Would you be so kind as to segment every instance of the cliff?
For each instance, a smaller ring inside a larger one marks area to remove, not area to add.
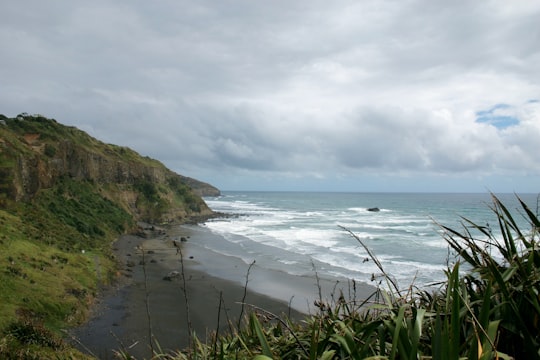
[[[140,155],[128,148],[104,143],[73,127],[65,126],[51,119],[36,115],[21,114],[15,118],[9,118],[0,115],[0,207],[10,201],[21,202],[29,202],[44,190],[53,188],[66,179],[71,181],[91,183],[94,191],[116,204],[133,216],[135,220],[158,222],[183,221],[193,216],[205,216],[213,214],[200,196],[219,196],[219,190],[208,184],[174,173],[158,161]]]
[[[214,216],[200,195],[219,195],[219,190],[208,184],[176,174],[157,161],[140,155],[128,148],[106,144],[73,127],[65,126],[45,117],[22,114],[12,119],[0,115],[0,254],[0,344],[0,358],[24,356],[31,349],[34,358],[56,358],[55,352],[64,347],[58,330],[79,324],[87,319],[90,309],[101,289],[121,276],[116,260],[111,251],[113,242],[120,234],[138,230],[137,221],[153,223],[178,223]],[[81,353],[65,358],[83,358]]]

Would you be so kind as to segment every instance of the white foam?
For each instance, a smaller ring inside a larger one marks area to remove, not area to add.
[[[277,261],[283,264],[288,265],[297,265],[298,263],[297,261],[291,260],[278,259]]]
[[[427,241],[423,243],[424,245],[436,248],[448,248],[449,246],[447,242],[443,239],[442,238],[438,239],[435,239]]]
[[[250,201],[248,197],[233,196],[208,200],[206,201],[213,210],[242,215],[223,220],[208,221],[205,225],[208,229],[225,237],[227,241],[237,245],[236,249],[243,249],[245,258],[252,257],[271,260],[275,263],[280,264],[289,272],[298,272],[294,269],[305,269],[304,259],[312,258],[321,264],[326,272],[354,278],[363,278],[379,271],[373,261],[363,262],[368,257],[363,247],[338,226],[342,226],[351,231],[374,252],[385,268],[389,272],[400,281],[406,281],[417,273],[421,274],[424,280],[437,275],[444,266],[432,264],[437,260],[430,258],[432,252],[441,258],[441,264],[444,264],[446,242],[437,235],[438,228],[428,216],[424,217],[417,213],[401,213],[395,210],[385,209],[377,213],[370,212],[364,207],[330,208],[314,209],[314,204],[309,204],[304,212],[296,205],[287,204],[288,208],[282,207],[275,201],[264,202],[264,197],[257,197],[258,201]],[[430,250],[424,253],[415,249],[426,249],[426,245]]]

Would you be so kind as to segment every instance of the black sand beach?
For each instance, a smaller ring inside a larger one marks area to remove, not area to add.
[[[214,253],[197,245],[197,238],[201,236],[217,236],[197,226],[176,226],[163,233],[152,232],[147,238],[130,235],[121,236],[114,245],[115,253],[123,267],[119,283],[104,292],[95,308],[94,315],[85,325],[71,331],[72,336],[78,340],[80,349],[102,359],[113,359],[113,350],[125,349],[138,359],[149,359],[152,355],[152,345],[154,350],[161,348],[160,353],[184,349],[189,343],[189,326],[193,329],[199,338],[204,342],[208,333],[215,332],[219,325],[220,334],[229,330],[228,321],[236,322],[242,309],[241,300],[278,315],[286,315],[300,321],[308,312],[317,310],[312,305],[319,296],[319,286],[324,297],[328,299],[337,289],[349,287],[346,280],[339,283],[313,277],[299,277],[280,272],[261,269],[255,263],[251,268],[239,259]],[[370,285],[357,285],[357,297],[367,297],[374,291]],[[182,257],[172,242],[181,243]],[[249,269],[249,280],[246,294],[245,283]],[[172,272],[173,276],[169,281],[163,278]],[[249,311],[249,306],[245,305],[244,312]],[[182,237],[188,241],[179,242]]]

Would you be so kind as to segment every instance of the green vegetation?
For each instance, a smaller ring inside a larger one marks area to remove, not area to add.
[[[487,229],[467,219],[463,220],[463,232],[442,226],[445,238],[458,257],[458,261],[448,267],[446,283],[435,293],[411,288],[404,292],[395,287],[386,272],[388,290],[380,289],[362,304],[341,294],[333,303],[317,302],[318,313],[308,316],[303,323],[293,323],[258,309],[249,314],[241,327],[232,334],[211,338],[207,344],[194,337],[193,345],[183,352],[159,357],[170,359],[351,359],[540,359],[540,261],[539,236],[540,222],[537,216],[521,201],[522,215],[526,217],[530,225],[526,232],[518,227],[510,212],[497,198],[493,197],[493,210],[499,222],[500,235],[496,236]],[[376,257],[370,253],[371,259],[381,266]],[[465,266],[468,271],[460,272]]]
[[[68,348],[61,340],[62,336],[61,329],[79,324],[87,318],[89,309],[100,287],[109,284],[113,277],[115,264],[109,256],[111,241],[133,226],[133,219],[127,212],[92,190],[92,184],[65,178],[54,187],[40,192],[31,202],[25,203],[10,202],[0,213],[0,226],[2,230],[0,237],[0,323],[0,357],[5,359],[8,354],[35,354],[36,358],[45,358],[44,352],[73,354],[73,350]]]
[[[167,178],[167,182],[171,189],[173,189],[174,198],[178,206],[183,206],[187,207],[191,211],[196,212],[200,212],[205,204],[200,197],[195,195],[187,184],[183,182],[181,178],[174,176]]]
[[[45,152],[47,156],[53,157],[59,142],[73,142],[81,147],[104,154],[113,154],[125,162],[134,161],[142,161],[146,164],[156,165],[161,163],[157,161],[146,157],[142,157],[134,151],[128,148],[110,144],[105,144],[90,136],[84,132],[76,128],[63,125],[53,119],[49,119],[41,115],[31,115],[23,113],[14,118],[5,118],[6,124],[10,131],[19,136],[39,134],[39,142],[46,144]],[[17,150],[29,153],[27,147],[18,147]]]
[[[109,284],[114,277],[116,265],[111,256],[111,243],[121,234],[134,229],[136,221],[179,221],[192,215],[200,215],[200,210],[211,213],[201,198],[194,195],[190,187],[184,184],[183,178],[167,169],[158,161],[142,156],[127,148],[103,143],[75,128],[65,126],[39,115],[22,114],[12,119],[0,114],[0,224],[0,359],[81,359],[86,357],[67,346],[62,339],[65,335],[62,330],[84,322],[100,288]],[[174,181],[160,181],[169,178]]]
[[[149,180],[141,179],[134,184],[134,189],[142,195],[137,198],[137,202],[136,204],[137,208],[144,209],[144,218],[153,223],[158,222],[168,205],[164,198],[160,193],[164,193],[165,189],[159,189],[158,186]]]
[[[195,195],[189,186],[185,184],[179,176],[169,176],[164,184],[157,184],[146,179],[140,179],[133,184],[133,189],[137,191],[140,195],[137,199],[136,205],[141,211],[141,216],[149,222],[154,223],[160,222],[169,208],[184,209],[187,214],[195,214],[199,213],[205,209],[206,205],[200,196]]]
[[[133,220],[131,215],[114,203],[96,192],[97,185],[86,181],[77,181],[67,178],[63,178],[52,188],[41,191],[30,206],[34,209],[26,212],[27,216],[33,217],[40,224],[40,234],[41,238],[54,225],[54,234],[48,237],[58,242],[63,240],[65,244],[56,244],[62,247],[74,246],[76,251],[84,249],[100,249],[107,245],[110,238],[106,234],[121,234],[133,227]],[[78,235],[78,240],[75,245],[72,237]],[[68,239],[63,234],[71,234]]]
[[[61,141],[76,141],[79,146],[91,147],[99,144],[99,142],[83,132],[74,127],[70,127],[59,124],[56,120],[46,118],[41,115],[30,115],[23,113],[14,118],[5,120],[10,131],[16,135],[21,136],[39,134],[39,140],[54,148],[57,143]],[[26,147],[18,145],[17,150],[26,153],[30,153]],[[12,141],[11,144],[17,143]]]

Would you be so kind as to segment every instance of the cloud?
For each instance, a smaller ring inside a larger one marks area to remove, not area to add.
[[[350,185],[367,176],[386,176],[392,184],[404,178],[460,177],[470,179],[502,179],[519,173],[531,189],[540,175],[540,162],[535,143],[540,135],[538,101],[540,90],[540,48],[538,44],[540,5],[527,1],[516,1],[509,5],[503,1],[438,3],[427,1],[326,1],[218,2],[206,1],[114,2],[99,0],[92,2],[57,0],[47,3],[33,0],[0,4],[4,20],[0,26],[0,43],[5,50],[0,60],[0,112],[12,116],[21,112],[40,113],[78,127],[107,142],[130,146],[142,153],[157,158],[179,172],[225,186],[249,187],[268,179],[286,182],[328,181],[328,189],[337,177]]]

